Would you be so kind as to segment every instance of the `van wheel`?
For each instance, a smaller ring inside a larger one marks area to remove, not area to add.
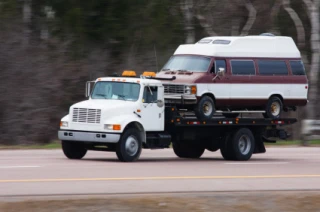
[[[198,119],[203,120],[207,120],[211,119],[213,115],[215,112],[215,107],[213,99],[208,96],[203,96],[197,104],[195,109],[195,113]]]
[[[121,137],[120,141],[117,143],[116,150],[116,154],[119,160],[123,162],[132,162],[137,160],[140,156],[142,148],[142,144],[139,131],[134,128],[130,128],[125,131]]]
[[[280,118],[281,113],[283,109],[283,104],[280,98],[273,96],[268,100],[266,108],[266,113],[265,113],[262,115],[266,118],[271,118],[273,119]]]
[[[62,141],[62,149],[64,153],[65,156],[70,159],[81,159],[86,155],[87,151],[87,149],[85,149],[84,144],[80,142],[72,141]]]
[[[222,113],[223,116],[227,118],[237,118],[239,115],[239,113]]]

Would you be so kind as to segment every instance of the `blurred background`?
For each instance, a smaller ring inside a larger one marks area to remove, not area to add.
[[[319,119],[320,115],[317,105],[319,99],[318,82],[320,44],[319,35],[319,0],[203,0],[110,0],[0,0],[0,125],[0,144],[24,144],[47,143],[56,139],[60,119],[67,114],[70,105],[84,99],[85,82],[116,72],[120,73],[126,69],[134,70],[140,73],[144,71],[159,71],[180,44],[193,43],[206,36],[257,35],[266,32],[293,37],[301,52],[309,78],[310,88],[308,105],[286,115],[303,119]],[[292,127],[293,139],[300,139],[300,122]]]

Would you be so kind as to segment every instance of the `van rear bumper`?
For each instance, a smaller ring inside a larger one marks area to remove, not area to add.
[[[179,94],[166,94],[164,95],[165,101],[165,103],[182,104],[196,104],[197,102],[197,97],[195,95]]]
[[[81,142],[92,142],[111,143],[117,143],[120,139],[120,134],[115,134],[96,132],[89,132],[77,131],[59,130],[58,132],[58,136],[60,140],[76,141]]]

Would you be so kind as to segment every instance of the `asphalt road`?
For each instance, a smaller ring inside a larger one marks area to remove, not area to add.
[[[176,157],[172,150],[143,150],[139,161],[132,163],[124,163],[118,162],[115,153],[89,151],[83,160],[70,160],[65,157],[61,150],[0,150],[0,197],[38,195],[58,195],[121,194],[171,192],[196,192],[219,191],[300,190],[320,190],[320,147],[292,147],[276,148],[267,148],[267,153],[254,155],[250,161],[240,162],[224,161],[219,152],[206,152],[201,159],[181,159]]]

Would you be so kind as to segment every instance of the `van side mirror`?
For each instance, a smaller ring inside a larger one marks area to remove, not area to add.
[[[225,68],[220,67],[218,72],[217,75],[220,76],[224,76],[225,74]]]
[[[219,78],[222,77],[225,75],[225,68],[220,67],[218,73],[217,71],[216,76],[211,80],[213,81],[217,78],[221,79]]]
[[[163,100],[157,100],[156,102],[158,107],[160,107],[160,108],[164,106],[164,104]]]

